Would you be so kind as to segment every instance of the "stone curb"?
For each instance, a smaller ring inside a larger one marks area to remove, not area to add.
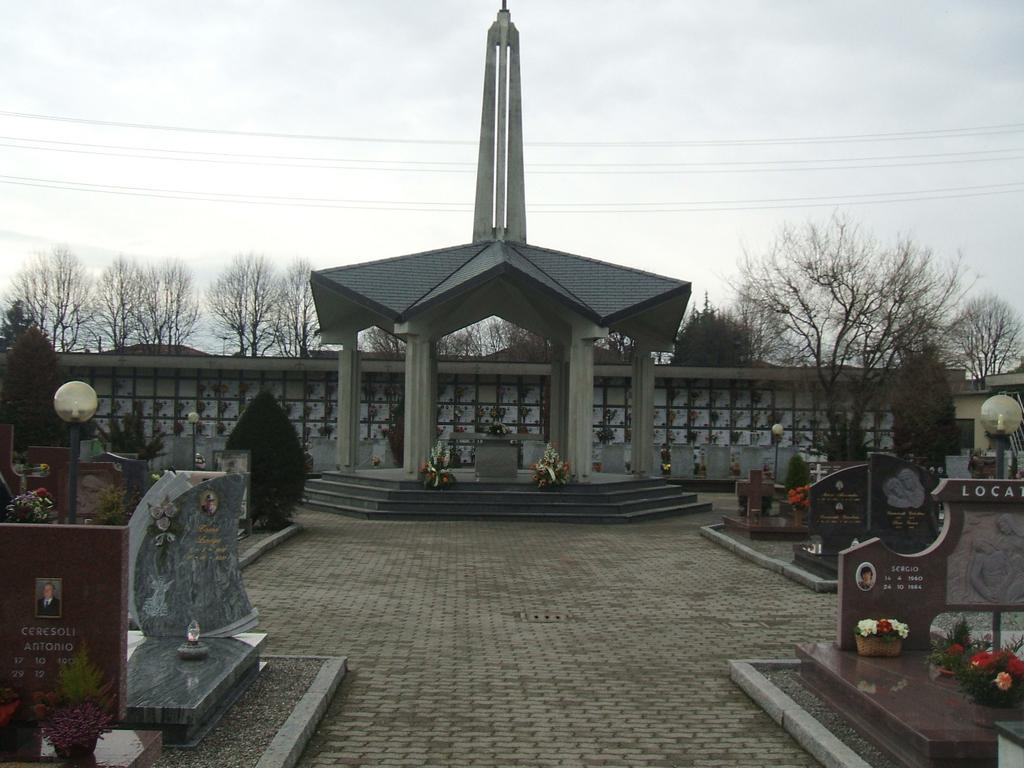
[[[822,765],[828,768],[871,768],[870,764],[830,732],[819,722],[791,698],[780,690],[758,671],[753,664],[782,667],[799,667],[799,660],[729,660],[730,678],[804,749]]]
[[[269,536],[258,544],[239,557],[239,567],[243,569],[257,560],[263,555],[279,546],[303,530],[302,526],[298,523],[292,523],[291,525]]]
[[[818,577],[790,563],[771,557],[741,543],[721,532],[722,523],[702,527],[699,532],[703,537],[765,569],[778,573],[793,581],[818,593],[832,593],[837,591],[837,581]]]
[[[347,671],[347,657],[293,656],[268,656],[267,659],[284,658],[322,659],[324,663],[306,692],[298,702],[291,714],[278,731],[254,768],[294,768],[324,715]]]

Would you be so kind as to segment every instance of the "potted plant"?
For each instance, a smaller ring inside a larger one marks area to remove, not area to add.
[[[38,697],[35,709],[37,717],[43,720],[41,728],[43,736],[52,744],[58,756],[64,758],[76,758],[85,757],[92,754],[100,737],[111,729],[114,719],[111,714],[112,704],[110,685],[104,682],[102,671],[90,661],[87,651],[83,644],[68,663],[61,668],[55,693]]]
[[[900,655],[903,640],[909,635],[909,629],[906,624],[895,619],[881,618],[876,620],[870,618],[859,621],[855,630],[855,635],[858,655],[870,657],[895,657]]]
[[[571,477],[569,464],[563,460],[550,443],[548,443],[541,459],[531,467],[533,471],[533,480],[539,489],[545,490],[563,487],[569,482]]]

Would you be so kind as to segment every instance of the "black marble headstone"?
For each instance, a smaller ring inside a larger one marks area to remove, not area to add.
[[[868,538],[877,535],[889,549],[902,554],[912,554],[924,550],[937,539],[939,531],[937,504],[930,495],[938,484],[938,479],[920,466],[887,454],[874,453],[870,455],[869,472],[871,491],[870,518],[868,524]]]
[[[870,502],[868,465],[864,464],[842,469],[827,476],[811,486],[808,525],[809,535],[821,536],[821,556],[833,558],[842,550],[848,548],[856,540],[864,540],[867,529],[868,507]]]

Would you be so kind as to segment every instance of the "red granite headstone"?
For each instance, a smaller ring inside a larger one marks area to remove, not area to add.
[[[749,470],[748,480],[736,481],[735,491],[741,502],[745,501],[744,512],[748,519],[760,518],[763,508],[763,496],[773,494],[772,488],[764,482],[763,470]]]
[[[929,650],[931,621],[939,614],[952,611],[1024,611],[1024,480],[944,479],[932,494],[934,500],[946,503],[945,527],[931,546],[916,554],[897,554],[875,538],[841,552],[839,556],[839,604],[837,645],[846,651],[855,648],[854,629],[861,619],[895,618],[908,624],[911,632],[903,646],[909,650]]]
[[[86,646],[91,660],[100,667],[117,696],[118,717],[123,719],[126,695],[128,530],[124,527],[0,524],[0,582],[3,586],[3,598],[0,602],[0,678],[8,678],[26,703],[33,692],[54,690],[60,668],[81,646]],[[26,719],[24,706],[18,719]]]
[[[67,512],[68,466],[70,458],[70,453],[68,448],[32,446],[27,450],[27,458],[31,464],[47,464],[50,468],[49,477],[30,478],[28,482],[28,490],[34,490],[41,487],[45,488],[53,495],[59,522],[65,522]],[[83,520],[92,516],[100,495],[105,488],[111,485],[126,487],[120,466],[110,462],[79,462],[78,493],[78,504],[77,517]]]

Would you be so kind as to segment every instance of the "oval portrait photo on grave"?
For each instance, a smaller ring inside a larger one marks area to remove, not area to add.
[[[200,507],[202,512],[209,516],[213,516],[217,511],[219,500],[215,492],[207,491],[200,495]]]
[[[42,619],[62,619],[62,579],[58,578],[39,577],[35,579],[35,617]]]
[[[871,591],[875,585],[876,577],[876,571],[874,565],[869,562],[865,562],[858,565],[856,572],[857,578],[857,587],[863,591]]]

